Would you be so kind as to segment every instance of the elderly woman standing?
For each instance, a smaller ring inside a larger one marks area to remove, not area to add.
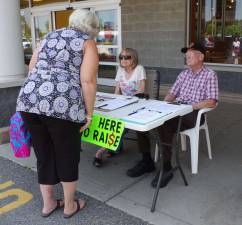
[[[81,199],[75,199],[75,194],[78,177],[78,167],[80,159],[80,149],[81,131],[88,127],[91,121],[93,112],[96,90],[96,77],[98,66],[98,55],[95,41],[92,39],[97,35],[99,28],[99,21],[96,15],[90,11],[77,9],[72,14],[69,19],[69,27],[53,31],[48,33],[32,56],[29,67],[29,74],[20,91],[17,101],[17,108],[26,124],[32,136],[32,142],[37,159],[37,164],[38,180],[43,200],[42,216],[47,217],[58,208],[64,207],[64,218],[69,218],[85,206],[85,201]],[[55,200],[53,194],[53,186],[61,182],[64,194],[64,200]]]

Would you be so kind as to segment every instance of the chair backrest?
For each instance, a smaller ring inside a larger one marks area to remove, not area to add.
[[[146,71],[146,75],[147,77],[146,82],[145,93],[149,94],[149,98],[152,99],[159,99],[160,80],[160,76],[159,71],[151,69],[147,69]]]

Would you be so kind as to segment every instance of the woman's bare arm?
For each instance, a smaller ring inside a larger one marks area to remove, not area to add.
[[[98,53],[95,41],[91,40],[87,40],[84,44],[84,55],[83,60],[80,71],[80,79],[84,100],[87,114],[86,117],[89,121],[89,123],[93,114],[95,100],[96,94],[96,86],[97,80],[96,76],[98,71],[98,66],[99,60]]]

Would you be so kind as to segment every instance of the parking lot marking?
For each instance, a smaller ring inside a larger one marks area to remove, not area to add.
[[[6,189],[7,188],[13,185],[15,183],[11,181],[7,181],[7,182],[0,184],[0,190]]]
[[[24,191],[20,189],[13,189],[0,193],[0,200],[7,198],[11,196],[16,196],[17,198],[16,200],[0,208],[0,215],[4,213],[8,212],[21,206],[22,205],[23,205],[30,201],[33,197],[33,195],[31,193]]]

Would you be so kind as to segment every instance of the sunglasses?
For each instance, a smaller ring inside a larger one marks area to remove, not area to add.
[[[120,55],[119,58],[119,60],[130,60],[132,57],[129,55]]]

